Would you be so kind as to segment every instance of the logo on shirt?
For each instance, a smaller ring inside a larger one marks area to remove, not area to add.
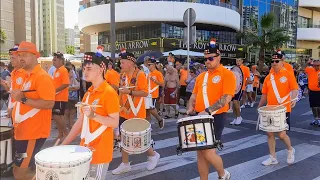
[[[60,75],[60,73],[58,72],[56,73],[55,74],[55,78],[58,78]]]
[[[280,82],[283,83],[285,83],[287,80],[288,79],[284,76],[280,78]]]
[[[19,78],[16,79],[16,84],[21,85],[23,80],[20,76]]]
[[[221,78],[218,74],[217,76],[213,77],[212,81],[213,83],[217,83],[220,82]]]
[[[31,86],[31,82],[29,81],[25,83],[23,87],[23,89],[24,91],[29,90]]]
[[[92,103],[92,105],[97,105],[98,104],[100,99],[95,99]],[[96,108],[95,107],[92,108],[95,112]]]

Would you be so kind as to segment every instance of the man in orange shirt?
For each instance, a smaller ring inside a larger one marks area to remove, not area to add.
[[[157,119],[160,129],[163,129],[164,125],[164,119],[161,118],[158,113],[156,107],[156,101],[159,96],[159,87],[164,85],[164,79],[162,73],[157,70],[156,67],[156,60],[151,58],[150,59],[148,65],[149,71],[151,72],[147,75],[148,83],[148,95],[145,100],[146,100],[146,107],[147,111],[146,118],[149,122],[151,119],[151,118],[150,114],[154,116]]]
[[[20,60],[21,65],[26,74],[20,89],[13,89],[11,92],[11,97],[16,101],[12,113],[12,117],[14,124],[14,134],[16,153],[16,158],[14,162],[14,167],[13,171],[15,180],[31,180],[35,172],[33,171],[35,164],[34,155],[40,151],[46,139],[50,136],[51,125],[52,109],[54,105],[55,93],[54,83],[48,73],[43,70],[38,63],[37,58],[40,57],[40,53],[36,49],[36,45],[29,42],[21,42],[17,51],[16,51]]]
[[[281,60],[283,65],[285,69],[294,75],[294,71],[293,66],[286,62],[285,61],[285,53],[283,52],[279,49],[275,52],[278,54],[281,54],[282,56]],[[274,70],[275,69],[271,68],[269,73],[274,72]]]
[[[133,118],[141,118],[146,119],[146,111],[144,99],[148,94],[148,86],[147,79],[143,71],[139,70],[136,65],[136,60],[133,54],[124,50],[119,55],[120,59],[121,67],[123,74],[120,81],[120,88],[124,88],[121,90],[119,90],[120,106],[121,106],[120,111],[120,121],[119,125],[121,125],[125,120],[129,120]],[[131,171],[131,168],[129,160],[129,155],[125,151],[121,151],[122,153],[122,162],[119,167],[113,170],[111,174],[120,174],[125,173]],[[147,152],[148,156],[147,169],[152,171],[156,166],[160,158],[160,154],[154,151],[152,147],[150,147]],[[130,106],[129,99],[133,102]],[[134,87],[132,88],[128,88],[129,86]]]
[[[186,106],[186,101],[187,103],[186,96],[186,89],[187,85],[185,81],[186,81],[188,77],[188,72],[189,74],[187,64],[184,64],[180,70],[179,73],[180,71],[180,88],[179,95],[177,99],[178,103],[177,101],[178,106],[180,104],[179,101],[181,97],[184,101],[184,106]]]
[[[55,86],[56,91],[55,104],[53,108],[53,118],[57,125],[59,133],[57,139],[60,139],[66,136],[67,136],[66,124],[66,120],[64,118],[64,114],[67,102],[68,102],[68,88],[70,83],[68,70],[66,69],[64,65],[64,61],[65,61],[62,53],[58,52],[54,53],[52,63],[53,61],[53,65],[56,69],[54,73],[53,79]]]
[[[288,102],[297,97],[298,93],[298,85],[294,76],[294,75],[284,68],[282,58],[282,54],[275,53],[272,57],[272,67],[275,71],[270,73],[265,79],[263,85],[261,98],[258,107],[258,108],[262,107],[267,101],[267,105],[277,105],[282,104]],[[273,132],[267,132],[269,149],[270,153],[270,157],[266,160],[261,163],[266,166],[278,164],[276,157],[275,148],[276,144],[275,137]],[[291,144],[290,139],[285,130],[278,133],[279,139],[284,142],[288,150],[287,163],[291,165],[294,161],[295,157],[294,158],[295,151]],[[290,130],[290,116],[291,108],[295,106],[296,101],[292,101],[292,102],[285,105],[287,113],[286,114],[287,119],[286,119],[288,126],[288,130]]]
[[[306,67],[305,71],[308,76],[308,80],[309,96],[309,100],[310,106],[312,110],[314,116],[314,120],[311,123],[311,125],[318,125],[320,128],[320,60],[314,60],[311,69],[310,67]]]
[[[242,97],[244,93],[245,89],[247,85],[247,80],[250,76],[250,72],[249,68],[243,65],[243,59],[239,58],[235,60],[237,61],[236,62],[237,66],[241,68],[243,75],[242,85],[242,89],[239,92],[239,93],[234,96],[232,101],[233,103],[233,111],[235,115],[235,119],[231,122],[229,123],[232,125],[240,125],[242,121],[242,118],[240,112],[240,102],[242,98],[246,98],[244,97]]]
[[[260,80],[261,76],[258,70],[257,69],[257,65],[253,65],[251,69],[251,70],[254,75],[253,87],[253,91],[252,95],[253,103],[252,102],[251,107],[253,107],[256,100],[257,92],[257,91],[260,86],[259,87],[260,83]]]
[[[62,144],[64,145],[69,144],[81,133],[81,140],[80,145],[90,147],[94,149],[89,172],[90,177],[103,180],[106,179],[109,164],[112,160],[113,152],[113,128],[118,127],[119,121],[119,100],[116,91],[104,80],[104,76],[106,69],[106,61],[102,54],[90,52],[86,52],[84,56],[83,71],[85,77],[87,81],[92,83],[92,85],[85,94],[82,102],[88,105],[83,105],[80,112],[81,114],[68,135]],[[94,107],[90,105],[99,105],[102,107]],[[100,130],[100,133],[94,133]]]
[[[119,85],[120,76],[118,72],[113,69],[113,63],[110,58],[110,61],[108,63],[108,68],[107,72],[106,72],[104,77],[106,81],[107,82],[117,91],[118,91]]]
[[[206,59],[205,64],[207,68],[207,72],[201,73],[196,79],[194,89],[189,101],[188,106],[187,114],[193,114],[193,110],[200,115],[205,114],[212,114],[214,118],[214,132],[219,144],[220,143],[222,132],[224,128],[224,123],[226,120],[226,113],[229,108],[229,104],[236,89],[236,80],[234,74],[220,64],[221,59],[220,52],[217,46],[210,41],[210,46],[205,49],[204,56]],[[225,180],[230,180],[231,175],[228,171],[224,169],[222,158],[217,154],[215,149],[207,149],[203,150],[197,150],[198,170],[200,175],[200,179],[208,179],[209,170],[210,164],[213,165],[217,172],[219,177],[218,179]],[[208,88],[203,88],[205,86]]]

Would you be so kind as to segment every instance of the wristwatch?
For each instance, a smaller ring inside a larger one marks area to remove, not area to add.
[[[25,98],[21,98],[21,103],[24,104],[26,103],[27,99],[28,98],[23,97]]]
[[[210,108],[206,108],[205,111],[206,112],[210,115],[211,115],[211,113],[209,109]]]

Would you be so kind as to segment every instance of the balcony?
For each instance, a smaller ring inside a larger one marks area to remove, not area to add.
[[[320,42],[320,25],[306,24],[298,24],[297,36],[297,40],[304,41],[316,41]]]
[[[303,7],[311,10],[318,11],[320,12],[320,0],[299,0],[299,7]]]

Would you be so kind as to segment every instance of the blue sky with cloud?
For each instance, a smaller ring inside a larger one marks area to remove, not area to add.
[[[79,0],[64,0],[65,22],[65,28],[71,28],[73,29],[75,24],[78,23],[78,16]]]

